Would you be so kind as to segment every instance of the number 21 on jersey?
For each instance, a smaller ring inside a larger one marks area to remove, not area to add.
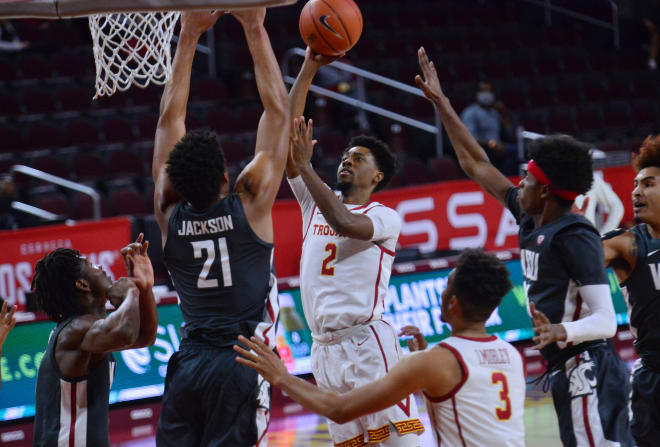
[[[216,252],[215,245],[213,240],[205,240],[201,241],[195,241],[191,242],[193,249],[193,254],[195,259],[200,259],[205,255],[206,257],[197,281],[197,287],[201,289],[204,288],[214,288],[219,286],[219,282],[217,278],[208,278],[210,270],[214,263],[216,256]],[[220,262],[222,273],[223,287],[228,287],[232,286],[232,282],[231,271],[227,246],[226,237],[217,239],[217,243],[220,256]]]

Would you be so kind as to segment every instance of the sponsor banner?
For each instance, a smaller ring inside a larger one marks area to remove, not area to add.
[[[375,194],[372,199],[396,210],[402,218],[402,226],[398,247],[417,247],[423,254],[439,250],[459,250],[469,247],[484,247],[488,250],[498,250],[518,248],[517,236],[518,228],[510,212],[472,181],[463,180],[430,184],[420,186],[386,190]],[[301,251],[302,231],[301,215],[297,201],[280,201],[275,205],[273,218],[275,229],[275,257],[278,277],[298,276]],[[631,197],[634,172],[630,166],[603,169],[602,175],[621,199],[625,207],[624,222],[632,219]],[[518,184],[519,178],[511,178],[514,184]]]
[[[159,322],[155,344],[151,347],[113,353],[117,363],[116,374],[110,394],[110,403],[123,402],[159,396],[163,393],[167,364],[171,355],[179,349],[182,320],[181,312],[176,304],[158,305]],[[4,345],[0,362],[0,372],[2,376],[2,398],[0,402],[0,422],[34,416],[37,372],[54,323],[46,321],[18,324],[10,333]],[[426,270],[413,267],[405,274],[392,275],[386,300],[384,318],[397,329],[411,324],[419,327],[429,343],[434,344],[450,335],[450,327],[442,321],[441,299],[451,268],[451,262],[446,262],[442,269]],[[280,322],[277,338],[277,350],[291,373],[302,374],[311,372],[310,358],[312,341],[311,334],[305,320],[298,287],[280,291],[279,301],[281,305]],[[525,340],[532,337],[531,321],[526,310],[522,271],[519,260],[506,261],[514,288],[505,298],[487,322],[487,330],[509,341]],[[626,307],[613,272],[608,272],[618,323],[624,325],[627,321]],[[407,341],[401,340],[403,347]]]
[[[25,305],[25,293],[31,289],[31,283],[36,262],[49,252],[57,248],[72,248],[78,250],[94,264],[100,264],[111,277],[119,277],[126,274],[119,250],[131,241],[131,222],[129,218],[121,217],[92,222],[85,222],[72,225],[54,225],[15,231],[0,232],[0,296],[11,304],[18,304],[21,310]]]

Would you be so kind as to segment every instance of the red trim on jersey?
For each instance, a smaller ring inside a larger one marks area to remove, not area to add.
[[[71,385],[71,398],[70,409],[71,413],[69,433],[69,447],[75,447],[75,432],[77,412],[77,398],[76,394],[77,388],[77,382],[73,382]]]
[[[372,207],[363,211],[363,214],[366,214],[373,209],[377,207],[382,207],[380,206],[384,207],[384,205],[378,204],[377,204]]]
[[[459,436],[461,440],[462,444],[463,447],[466,447],[466,444],[462,434],[462,431],[461,426],[459,420],[458,412],[456,408],[456,403],[455,398],[456,397],[452,396],[452,402],[455,419],[456,424],[458,429]]]
[[[352,208],[348,210],[350,211],[356,211],[367,207],[373,202],[369,202],[366,204],[362,205],[355,208]]]
[[[456,335],[453,337],[455,337],[472,341],[479,342],[489,342],[497,340],[499,338],[495,335],[492,335],[488,337],[483,338],[481,337],[472,337]]]
[[[386,373],[390,371],[389,370],[387,360],[379,337],[377,333],[373,327],[369,326],[372,331],[373,332],[379,347],[385,365]],[[407,396],[405,406],[402,402],[398,402],[397,405],[405,413],[407,417],[410,417],[410,396]]]
[[[270,421],[270,417],[268,416],[269,410],[267,409],[265,409],[265,414],[268,419],[266,427],[263,433],[256,443],[255,447],[259,447],[261,442],[267,434]]]
[[[314,215],[315,215],[316,205],[314,205],[310,218],[310,219],[308,223],[307,228],[303,237],[303,241],[306,239],[307,235],[312,223]]]
[[[440,397],[433,397],[429,396],[425,391],[424,394],[431,402],[437,403],[445,401],[450,398],[454,399],[455,394],[460,390],[467,380],[469,376],[469,370],[460,353],[452,346],[446,343],[442,342],[437,345],[449,350],[453,354],[457,360],[462,370],[463,375],[461,381],[447,394]]]
[[[395,256],[395,252],[388,249],[377,243],[374,243],[381,251],[393,257]]]
[[[589,442],[590,447],[595,447],[595,445],[590,425],[588,417],[588,396],[582,396],[582,405],[584,422],[585,428]]]
[[[379,261],[379,268],[375,284],[374,303],[372,309],[372,313],[367,321],[368,322],[372,320],[378,301],[378,293],[379,285],[382,269],[382,262],[385,251],[381,250],[381,253]]]
[[[275,323],[275,316],[270,299],[268,299],[267,302],[267,310],[272,322],[272,324],[265,329],[262,334],[264,339],[264,343],[268,346],[269,346],[269,339],[266,333],[272,328]],[[278,298],[279,300],[279,295]]]

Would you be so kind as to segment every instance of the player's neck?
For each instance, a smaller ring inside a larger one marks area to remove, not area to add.
[[[570,212],[570,208],[567,209],[559,206],[554,202],[550,201],[546,201],[543,209],[541,213],[533,216],[534,223],[535,229],[540,227],[551,223],[563,217]]]
[[[647,232],[648,230],[650,236],[655,239],[660,239],[660,224],[656,223],[647,223]]]
[[[451,336],[456,336],[474,338],[486,338],[490,336],[486,331],[485,326],[485,322],[461,322],[453,325],[452,326]]]
[[[371,191],[364,190],[360,190],[355,188],[352,188],[342,194],[342,201],[344,204],[357,205],[363,205],[369,203],[371,199]]]

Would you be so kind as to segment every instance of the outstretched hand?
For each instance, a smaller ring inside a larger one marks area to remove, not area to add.
[[[430,61],[424,47],[420,47],[418,51],[418,59],[420,67],[421,68],[423,77],[419,75],[415,75],[415,81],[426,97],[435,104],[443,98],[444,98],[444,94],[440,85],[439,79],[433,62]]]
[[[302,116],[294,118],[290,135],[291,156],[293,161],[298,168],[309,164],[313,153],[313,149],[318,140],[313,140],[313,121],[310,119],[305,125],[305,118]]]
[[[426,340],[423,335],[420,331],[418,327],[411,325],[402,328],[398,336],[409,336],[414,337],[408,340],[408,347],[411,352],[419,351],[426,349],[428,345]]]
[[[564,326],[560,324],[552,324],[544,313],[536,309],[534,303],[530,301],[530,311],[534,328],[535,335],[532,340],[537,344],[531,348],[533,349],[540,350],[550,343],[560,341],[565,341],[567,336]]]
[[[140,233],[136,241],[121,249],[121,254],[124,261],[128,276],[132,279],[141,291],[150,289],[154,283],[154,276],[153,267],[147,253],[149,242],[145,240],[143,244],[144,233]]]
[[[289,373],[281,359],[264,343],[254,336],[249,340],[242,336],[238,336],[239,341],[247,346],[251,350],[249,351],[237,345],[232,347],[241,357],[236,357],[236,361],[252,368],[258,372],[262,377],[276,387]]]
[[[8,312],[8,302],[4,301],[2,308],[0,312],[0,351],[5,340],[7,336],[10,331],[16,324],[16,319],[14,314],[17,309],[16,305],[12,306]]]
[[[181,31],[190,33],[199,36],[204,33],[213,26],[222,15],[227,12],[219,10],[211,11],[205,10],[207,11],[183,11],[181,14]]]
[[[327,56],[314,52],[309,46],[306,48],[305,61],[306,64],[312,64],[319,68],[322,66],[329,64],[345,56],[345,52],[337,56]]]

